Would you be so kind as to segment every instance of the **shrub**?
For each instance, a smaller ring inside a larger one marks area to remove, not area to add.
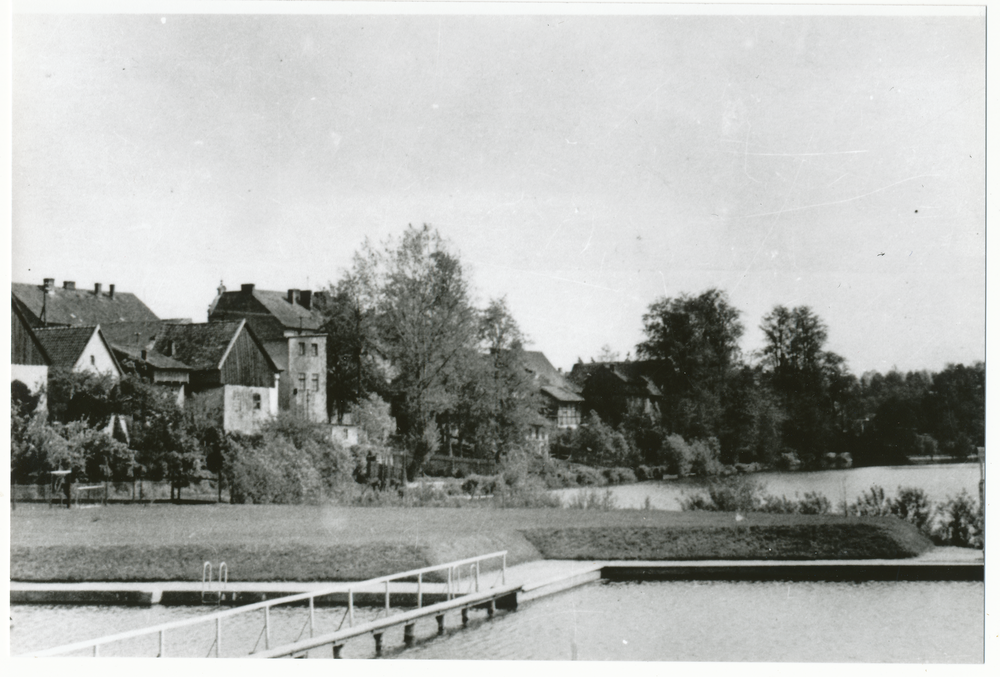
[[[780,455],[776,462],[778,469],[791,471],[796,470],[801,467],[802,463],[797,454],[793,451],[789,450]]]
[[[708,495],[707,499],[701,494],[685,497],[682,503],[682,510],[708,510],[726,512],[750,512],[759,510],[765,502],[764,486],[755,477],[734,475],[729,477],[712,479],[707,484]]]
[[[858,497],[857,501],[848,507],[848,511],[852,514],[858,516],[888,516],[893,514],[892,505],[881,486],[875,485]]]
[[[812,515],[828,514],[832,507],[830,500],[824,495],[814,492],[807,492],[798,504],[798,513]]]
[[[575,469],[575,481],[578,486],[603,486],[606,482],[604,476],[598,469],[587,466],[577,466]]]
[[[913,487],[899,487],[897,497],[889,505],[893,514],[900,518],[913,524],[922,531],[929,534],[931,530],[931,519],[933,515],[932,509],[926,493],[921,489]]]
[[[653,475],[652,468],[646,465],[641,465],[636,468],[635,474],[638,481],[647,481],[653,479]]]
[[[789,499],[784,496],[779,497],[772,495],[766,495],[763,499],[758,511],[770,513],[792,514],[798,512],[798,503]]]
[[[971,498],[967,492],[963,490],[958,496],[949,497],[946,502],[937,506],[936,512],[941,520],[934,531],[934,539],[942,544],[965,547],[984,548],[984,515],[982,503]]]

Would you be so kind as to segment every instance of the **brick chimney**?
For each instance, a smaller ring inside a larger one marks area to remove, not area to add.
[[[53,295],[55,288],[55,278],[44,278],[43,287],[45,294],[49,295]]]
[[[114,299],[115,291],[115,285],[113,284],[109,284],[109,298]]]
[[[255,284],[250,283],[248,284],[241,284],[241,293],[251,295],[253,294],[255,288]]]
[[[64,290],[75,291],[76,287],[75,286],[75,281],[64,281]]]
[[[311,309],[312,303],[312,294],[313,294],[311,290],[302,290],[299,295],[299,299],[300,303],[303,307],[307,309]]]
[[[102,284],[100,283],[95,283],[94,288],[94,295],[98,297],[100,296],[102,288]]]
[[[295,289],[289,289],[287,293],[287,300],[290,304],[294,304],[298,302],[299,296],[299,290]]]

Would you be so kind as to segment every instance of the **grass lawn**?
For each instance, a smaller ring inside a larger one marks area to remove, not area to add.
[[[509,565],[541,558],[592,559],[742,559],[893,558],[914,556],[931,544],[908,524],[891,518],[866,519],[825,516],[750,514],[737,526],[732,514],[628,510],[603,511],[556,509],[424,508],[367,508],[324,506],[251,506],[223,505],[155,505],[146,507],[122,505],[70,510],[24,505],[11,513],[11,579],[23,581],[141,581],[200,580],[202,561],[226,561],[231,580],[258,581],[299,580],[358,580],[505,549]]]

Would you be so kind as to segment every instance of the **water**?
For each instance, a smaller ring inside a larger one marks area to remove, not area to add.
[[[764,472],[751,475],[764,486],[767,493],[790,498],[810,492],[817,492],[827,497],[836,508],[844,498],[850,504],[873,485],[881,485],[889,497],[895,497],[898,487],[918,487],[924,490],[932,503],[941,502],[964,491],[977,498],[980,473],[978,462],[934,465],[871,467],[810,472]],[[619,508],[643,508],[648,496],[652,508],[664,510],[680,510],[682,500],[688,495],[698,492],[702,480],[695,478],[609,487]],[[573,495],[586,489],[565,489],[554,491],[566,505]]]
[[[457,612],[446,615],[447,635],[438,638],[433,618],[416,625],[417,645],[402,651],[402,628],[390,629],[385,636],[387,655],[407,659],[499,659],[701,661],[977,663],[983,658],[984,587],[982,583],[948,582],[839,583],[711,582],[598,583],[532,602],[511,613],[500,613],[489,622],[482,611],[473,611],[470,627],[462,630]],[[129,629],[210,613],[202,607],[161,607],[141,608],[23,605],[11,607],[16,623],[11,632],[11,653],[16,654]],[[261,637],[262,611],[240,621],[226,620],[223,638],[224,656],[245,655]],[[168,635],[168,655],[207,657],[214,637],[214,624],[207,624],[197,633]],[[296,638],[308,618],[307,608],[280,608],[272,611],[272,645]],[[142,643],[102,648],[102,655],[156,655],[156,636]],[[368,658],[375,652],[370,635],[351,640],[344,647],[344,658]],[[316,608],[318,631],[331,631],[343,617],[343,609]],[[330,649],[313,651],[313,656],[329,657]],[[366,620],[379,612],[365,608]]]

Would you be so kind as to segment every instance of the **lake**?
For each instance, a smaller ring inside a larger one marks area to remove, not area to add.
[[[762,472],[751,475],[764,486],[766,492],[778,496],[784,495],[790,498],[810,492],[816,492],[827,496],[835,510],[846,497],[848,504],[856,501],[859,495],[875,484],[884,488],[888,497],[894,497],[899,487],[919,487],[925,491],[932,503],[940,502],[965,490],[973,497],[978,497],[979,463],[958,463],[934,465],[869,467],[809,472]],[[643,508],[647,497],[652,508],[664,510],[680,510],[683,497],[697,492],[704,481],[700,478],[681,479],[598,488],[600,492],[611,491],[619,508]],[[587,488],[554,490],[565,506],[573,496]]]
[[[402,651],[402,628],[386,633],[387,656],[408,659],[699,661],[977,663],[983,659],[984,584],[980,582],[859,582],[689,582],[597,583],[537,600],[487,622],[484,612],[473,612],[473,623],[462,631],[457,613],[447,615],[448,633],[436,638],[433,618],[416,624],[417,646]],[[11,608],[16,623],[11,632],[11,654],[207,613],[213,608],[156,606],[148,608],[19,605]],[[224,655],[246,654],[261,637],[261,614],[251,614],[240,622],[227,620],[224,630]],[[198,633],[168,635],[168,654],[176,656],[206,657],[215,634],[210,623]],[[288,641],[307,631],[307,610],[302,607],[272,611],[272,638]],[[101,648],[102,655],[156,655],[156,636],[141,643]],[[360,637],[345,644],[344,658],[369,658],[374,654],[371,637]],[[343,616],[343,609],[317,608],[317,628],[324,632],[336,627]],[[329,649],[314,652],[315,656],[330,657]]]

